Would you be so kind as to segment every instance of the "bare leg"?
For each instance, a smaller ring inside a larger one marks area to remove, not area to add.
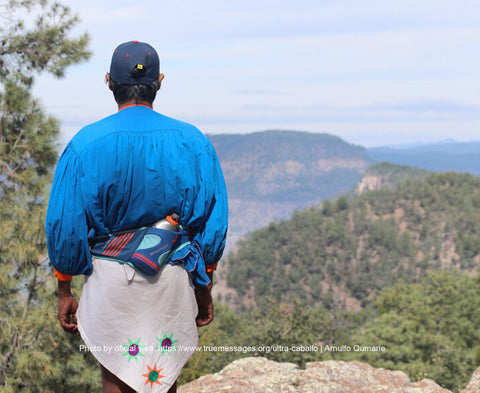
[[[176,380],[173,385],[171,387],[167,393],[177,393],[177,385]]]
[[[103,393],[135,393],[135,391],[105,368],[101,365],[102,375],[102,383]]]
[[[102,381],[103,393],[135,393],[135,391],[118,378],[105,368],[101,365],[102,375]],[[177,393],[177,385],[176,380],[167,393]]]

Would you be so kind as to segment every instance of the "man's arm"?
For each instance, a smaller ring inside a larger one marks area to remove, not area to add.
[[[91,274],[92,268],[91,255],[88,242],[88,226],[81,185],[82,179],[82,169],[75,152],[67,146],[58,163],[50,194],[45,225],[45,230],[49,257],[52,267],[64,277],[56,277],[63,281],[67,280],[66,276],[70,275]]]
[[[196,322],[199,327],[207,325],[213,320],[214,316],[214,309],[213,300],[211,294],[211,290],[213,286],[213,271],[207,273],[210,279],[210,283],[206,286],[200,286],[195,289],[195,294],[197,302],[198,308],[198,314],[196,318]]]
[[[204,138],[205,145],[196,153],[197,160],[196,171],[198,171],[196,178],[197,188],[195,203],[199,207],[195,210],[204,214],[203,225],[192,240],[198,244],[204,264],[205,272],[210,280],[209,284],[205,286],[197,286],[195,293],[199,311],[196,320],[198,326],[205,326],[213,320],[214,309],[211,291],[213,284],[213,273],[223,253],[228,225],[228,203],[226,185],[217,155],[211,142]],[[201,146],[200,143],[194,146]]]
[[[78,306],[77,300],[76,300],[71,291],[71,280],[63,281],[59,279],[58,282],[58,317],[61,325],[64,330],[69,333],[74,334],[78,334],[78,328],[77,324],[76,313]]]
[[[228,225],[228,202],[227,191],[225,181],[216,152],[210,142],[206,140],[207,145],[202,155],[197,155],[200,157],[197,166],[199,171],[197,189],[195,203],[199,212],[203,211],[204,216],[203,227],[197,227],[199,231],[193,240],[199,243],[207,272],[215,270],[224,250]]]

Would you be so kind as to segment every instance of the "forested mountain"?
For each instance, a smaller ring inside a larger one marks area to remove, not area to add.
[[[423,179],[409,180],[397,185],[394,190],[385,189],[367,192],[352,201],[343,196],[334,201],[326,200],[322,205],[295,212],[291,219],[273,223],[267,227],[253,232],[225,259],[227,284],[237,292],[238,296],[230,295],[222,297],[229,303],[241,308],[254,302],[260,304],[267,294],[280,301],[290,301],[297,299],[304,304],[324,306],[328,309],[335,308],[360,309],[376,291],[393,285],[401,280],[407,283],[417,283],[429,268],[452,268],[473,272],[480,262],[480,180],[472,175],[448,172],[440,174],[432,174]]]
[[[250,234],[222,262],[227,266],[218,273],[227,277],[217,281],[214,293],[222,292],[220,299],[224,304],[217,304],[217,319],[201,334],[200,343],[231,349],[212,355],[207,352],[195,353],[194,363],[201,371],[187,367],[189,378],[217,371],[234,359],[246,356],[262,356],[281,362],[294,362],[302,367],[308,362],[326,360],[359,360],[380,368],[405,371],[413,382],[428,378],[457,393],[466,385],[474,370],[480,366],[480,313],[480,279],[477,273],[480,257],[480,179],[472,175],[449,172],[439,174],[388,164],[378,164],[369,169],[363,178],[376,178],[375,190],[366,190],[354,197],[343,196],[294,213],[291,219],[273,223]],[[312,345],[317,350],[291,351],[299,345]]]
[[[320,203],[324,199],[332,198],[353,188],[372,161],[363,147],[352,145],[333,135],[291,131],[266,131],[249,134],[223,135],[209,135],[216,150],[223,169],[229,195],[229,217],[230,221],[228,241],[231,245],[244,233],[266,225],[271,221],[290,217],[294,209],[299,209]]]

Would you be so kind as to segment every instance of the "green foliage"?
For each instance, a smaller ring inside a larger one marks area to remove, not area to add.
[[[243,315],[234,312],[226,306],[219,304],[215,304],[215,320],[209,325],[200,329],[198,349],[183,369],[178,381],[181,384],[191,381],[205,374],[210,373],[217,372],[232,361],[246,355],[241,351],[231,351],[211,350],[215,347],[226,347],[235,346],[239,347],[245,344],[238,340],[245,330],[247,322]]]
[[[0,57],[0,195],[2,206],[0,213],[0,387],[3,391],[39,392],[84,391],[98,390],[100,381],[98,370],[93,368],[91,355],[78,353],[78,338],[67,337],[57,323],[54,281],[47,264],[45,238],[43,228],[47,199],[46,190],[51,180],[50,172],[57,158],[55,141],[59,131],[58,122],[44,113],[38,101],[31,97],[30,90],[36,73],[45,71],[61,77],[66,66],[86,59],[89,54],[86,47],[88,37],[84,35],[78,39],[69,39],[67,34],[77,21],[66,7],[44,1],[27,0],[1,3]],[[29,17],[39,15],[31,28],[20,19],[28,13]],[[90,377],[93,373],[97,376],[82,381],[82,377]],[[68,377],[74,369],[77,376]]]
[[[237,302],[241,306],[246,298],[253,297],[260,307],[265,296],[269,295],[280,301],[288,302],[295,298],[303,300],[306,304],[323,306],[331,310],[333,302],[343,302],[343,307],[366,305],[374,292],[392,285],[401,279],[408,283],[416,283],[422,278],[428,268],[446,267],[472,271],[477,267],[480,256],[480,211],[477,207],[480,200],[480,180],[472,175],[447,172],[399,183],[394,190],[385,189],[368,192],[355,199],[348,200],[343,196],[334,201],[325,201],[321,206],[295,212],[291,219],[273,223],[266,228],[255,231],[226,258],[228,285],[236,289],[239,295]]]
[[[91,354],[78,351],[81,340],[79,336],[69,336],[60,328],[56,313],[56,304],[55,281],[49,271],[43,266],[29,269],[34,275],[29,282],[24,284],[19,292],[15,292],[10,296],[6,296],[2,293],[0,299],[1,320],[0,327],[0,362],[1,372],[0,379],[2,383],[0,391],[25,392],[67,392],[80,390],[87,392],[99,391],[101,387],[101,381],[99,369]]]
[[[331,340],[332,328],[335,324],[325,310],[320,308],[304,307],[298,302],[289,305],[276,303],[271,299],[266,299],[266,308],[262,309],[255,307],[245,313],[235,313],[225,305],[216,304],[216,316],[212,324],[200,330],[199,349],[192,357],[182,371],[179,381],[180,385],[208,373],[213,373],[217,372],[234,360],[249,356],[261,356],[272,360],[281,362],[285,361],[297,363],[302,368],[307,362],[323,360],[324,356],[319,348],[322,342]],[[318,351],[312,350],[316,346]]]
[[[368,363],[375,367],[405,371],[413,382],[428,378],[456,393],[465,387],[472,373],[478,365],[480,335],[478,310],[480,306],[480,278],[456,271],[440,270],[427,270],[420,283],[408,284],[402,281],[377,293],[370,301],[368,307],[356,312],[351,312],[307,306],[297,301],[290,303],[278,303],[271,298],[266,299],[263,309],[256,306],[242,313],[235,313],[224,305],[217,305],[217,314],[213,324],[201,330],[200,348],[184,369],[180,381],[184,383],[207,373],[216,373],[232,361],[241,357],[254,356],[263,356],[279,362],[292,362],[303,368],[307,362],[327,360],[356,360]],[[300,345],[310,350],[299,351]],[[341,351],[343,347],[350,349]],[[317,347],[317,351],[311,349]]]
[[[465,386],[476,365],[476,348],[480,340],[480,316],[477,311],[480,306],[480,292],[479,279],[458,272],[440,271],[428,271],[421,283],[415,284],[406,284],[402,282],[381,292],[373,301],[379,316],[369,322],[362,328],[362,332],[351,340],[357,344],[371,346],[382,345],[386,347],[385,352],[358,352],[355,358],[378,367],[401,370],[407,372],[412,379],[430,378],[447,389],[457,389]]]
[[[38,102],[31,97],[27,88],[18,85],[10,80],[6,80],[3,86],[4,93],[0,93],[0,169],[1,173],[0,184],[0,195],[4,198],[13,198],[13,194],[21,191],[28,194],[27,198],[31,199],[41,194],[50,180],[48,171],[54,164],[57,158],[56,145],[56,139],[58,132],[58,123],[55,119],[44,114]]]
[[[349,205],[346,197],[344,196],[340,196],[336,201],[336,210],[339,211],[347,210],[349,207]]]
[[[396,185],[403,183],[409,180],[420,180],[432,173],[430,171],[409,166],[393,164],[388,162],[381,162],[370,167],[364,175],[365,176],[373,176],[380,177],[384,182],[382,188],[394,189]]]
[[[66,68],[70,65],[85,61],[90,55],[87,46],[89,39],[87,33],[74,40],[67,35],[74,25],[78,23],[78,18],[72,14],[69,8],[58,3],[50,3],[44,0],[13,0],[0,2],[0,8],[2,8],[0,30],[0,81],[15,79],[31,85],[35,73],[45,71],[59,77],[63,76]],[[37,18],[29,24],[25,19],[26,15]]]

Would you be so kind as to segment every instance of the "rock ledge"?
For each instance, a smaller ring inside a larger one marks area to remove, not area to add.
[[[179,393],[207,393],[218,392],[241,393],[391,393],[451,393],[429,379],[425,379],[419,382],[412,383],[404,372],[373,368],[367,364],[357,362],[329,361],[308,363],[305,370],[300,369],[292,363],[278,363],[265,358],[251,357],[241,359],[233,362],[216,374],[208,374],[179,388]]]

